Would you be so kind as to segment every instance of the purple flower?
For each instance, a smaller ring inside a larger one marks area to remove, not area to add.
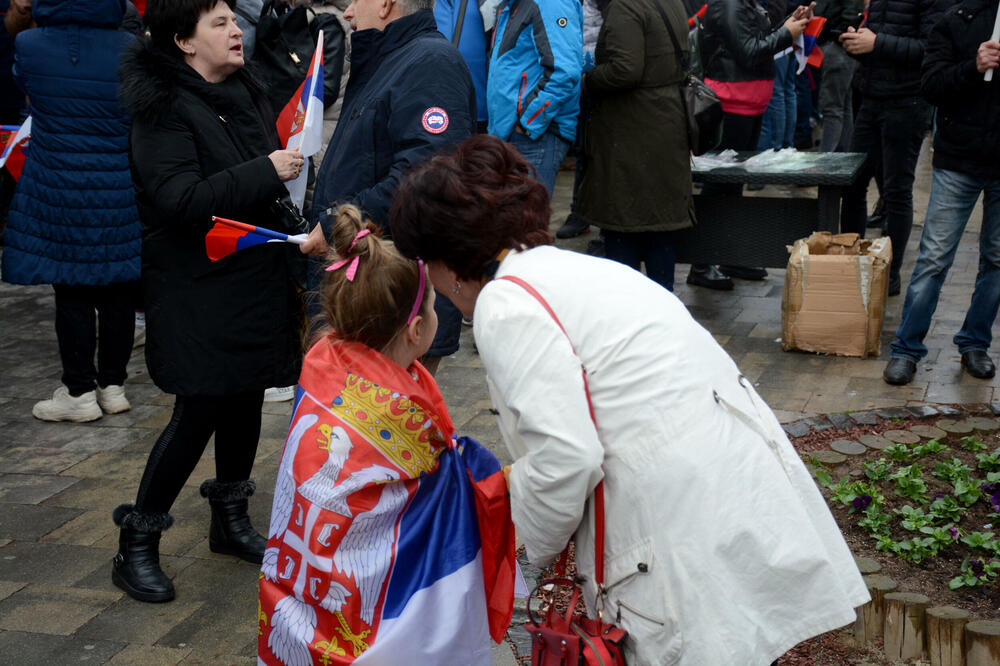
[[[942,493],[937,493],[939,494],[935,494],[932,501],[937,500],[937,499],[946,497],[946,495]]]
[[[976,577],[981,577],[984,572],[984,564],[982,560],[976,559],[974,560],[970,560],[969,563],[970,568]]]
[[[1000,483],[982,483],[979,487],[981,491],[985,494],[989,495],[996,494],[1000,494]]]
[[[872,496],[865,494],[855,497],[852,503],[853,510],[862,511],[870,505],[872,501]]]
[[[990,497],[990,501],[992,505],[993,511],[1000,513],[1000,491]]]
[[[952,539],[957,540],[959,537],[959,533],[957,528],[956,527],[952,527],[950,528],[949,528],[948,532]]]

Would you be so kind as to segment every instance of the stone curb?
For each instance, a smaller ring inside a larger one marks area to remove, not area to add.
[[[959,405],[943,404],[931,406],[927,405],[915,407],[891,408],[843,413],[834,413],[806,418],[782,424],[782,427],[790,438],[802,437],[814,432],[820,432],[831,428],[846,429],[862,425],[877,425],[879,420],[902,419],[918,419],[939,416],[956,416],[982,410],[983,403],[972,405]],[[1000,416],[1000,401],[993,401],[988,406],[994,416]]]

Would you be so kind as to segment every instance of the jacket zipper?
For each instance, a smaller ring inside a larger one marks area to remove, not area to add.
[[[528,122],[529,126],[538,116],[540,114],[550,105],[550,101],[546,101],[540,109],[534,114],[529,118]]]
[[[517,104],[517,114],[519,118],[522,113],[522,101],[525,90],[526,92],[527,81],[527,77],[526,72],[522,72],[522,76],[521,83],[519,87],[518,99]]]
[[[665,622],[636,609],[618,599],[619,611],[618,616],[620,619],[621,613],[621,608],[624,608],[634,614],[660,626],[665,626]]]
[[[597,659],[600,666],[605,666],[605,662],[596,648],[596,647],[588,635],[580,629],[577,625],[573,624],[571,628],[590,648],[592,655]]]

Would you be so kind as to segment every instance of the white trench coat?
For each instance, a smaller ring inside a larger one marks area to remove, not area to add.
[[[573,536],[588,609],[595,609],[592,490],[604,476],[606,504],[606,557],[604,614],[630,633],[627,656],[631,665],[745,666],[770,663],[803,639],[849,624],[870,596],[826,504],[773,414],[711,334],[694,321],[680,300],[636,271],[617,263],[547,246],[509,254],[501,263],[497,277],[510,274],[529,282],[548,301],[567,331],[568,339],[532,295],[508,280],[494,279],[483,288],[474,311],[474,336],[488,375],[493,402],[500,413],[501,430],[515,460],[509,477],[513,519],[532,563],[549,564]],[[581,360],[587,371],[598,430],[589,418],[581,373]]]

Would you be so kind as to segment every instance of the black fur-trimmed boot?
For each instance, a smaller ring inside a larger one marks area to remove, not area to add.
[[[219,482],[214,479],[208,479],[200,487],[202,496],[208,498],[211,507],[210,548],[212,552],[232,555],[249,562],[261,564],[267,541],[251,525],[248,514],[248,498],[255,492],[255,483],[251,480],[232,482]]]
[[[168,513],[138,513],[132,504],[122,504],[113,511],[114,523],[120,528],[119,551],[113,559],[112,582],[134,599],[147,602],[165,602],[174,599],[175,593],[172,583],[160,567],[158,550],[161,533],[173,523],[173,518]]]

